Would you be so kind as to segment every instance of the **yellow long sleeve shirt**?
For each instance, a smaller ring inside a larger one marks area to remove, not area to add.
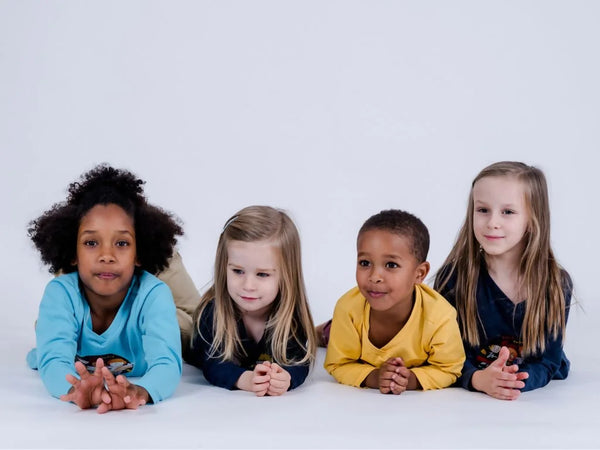
[[[370,305],[356,286],[339,299],[335,307],[324,367],[340,383],[359,387],[372,370],[380,367],[390,357],[401,357],[406,367],[412,370],[424,390],[448,387],[460,376],[465,358],[464,350],[454,308],[438,293],[424,284],[415,285],[415,301],[410,317],[402,329],[386,344],[381,349],[372,344],[368,338],[369,330]]]

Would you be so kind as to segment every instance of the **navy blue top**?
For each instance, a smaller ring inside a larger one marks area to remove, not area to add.
[[[258,343],[248,335],[242,320],[237,320],[238,331],[245,354],[236,361],[223,361],[218,357],[210,357],[210,348],[214,338],[213,326],[214,308],[214,299],[205,307],[200,318],[200,333],[198,333],[198,327],[194,327],[194,333],[192,341],[191,358],[191,363],[202,369],[205,377],[211,384],[233,390],[237,381],[246,370],[253,370],[257,363],[263,361],[275,362],[288,372],[291,377],[290,390],[295,388],[302,384],[308,375],[310,363],[289,366],[281,364],[273,359],[270,343],[270,337],[266,332]],[[301,360],[307,352],[292,338],[288,344],[287,353],[288,359]]]
[[[484,264],[482,263],[476,293],[477,307],[480,318],[478,328],[481,344],[478,348],[463,340],[466,356],[462,374],[457,383],[467,389],[474,390],[471,384],[472,375],[476,370],[485,368],[496,359],[502,346],[508,347],[511,353],[508,364],[518,364],[520,370],[528,373],[529,377],[524,380],[525,386],[521,391],[528,391],[545,386],[552,379],[565,379],[569,371],[570,363],[563,351],[562,338],[554,339],[550,336],[546,342],[546,349],[543,353],[523,359],[521,355],[522,344],[521,332],[525,311],[526,301],[515,304],[504,294],[490,276]],[[568,316],[572,292],[572,280],[566,271],[561,271],[566,308],[566,318]],[[448,283],[440,293],[455,307],[456,305],[454,288],[457,274],[453,274]],[[444,274],[444,269],[439,273]]]

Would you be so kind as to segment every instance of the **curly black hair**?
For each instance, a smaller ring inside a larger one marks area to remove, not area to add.
[[[70,184],[66,201],[55,204],[36,219],[29,223],[28,234],[39,251],[44,264],[48,264],[50,273],[69,273],[77,270],[73,263],[76,258],[77,235],[81,218],[92,208],[97,205],[115,204],[121,207],[133,218],[136,237],[137,259],[142,269],[155,274],[167,267],[177,241],[176,236],[183,236],[183,231],[177,217],[156,206],[148,203],[143,191],[143,181],[127,170],[116,169],[106,164],[101,164],[81,176],[80,180]]]
[[[370,230],[376,229],[388,231],[407,238],[411,241],[411,251],[419,263],[426,261],[430,243],[429,231],[422,221],[415,216],[405,211],[399,210],[391,209],[382,211],[370,217],[362,226],[358,235]]]

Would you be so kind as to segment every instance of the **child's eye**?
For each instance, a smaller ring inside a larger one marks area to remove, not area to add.
[[[117,241],[116,244],[117,247],[125,247],[129,246],[129,242],[124,240],[119,240],[121,241]]]
[[[506,209],[508,210],[504,210],[501,212],[505,215],[508,215],[515,214],[515,211],[511,210]]]
[[[370,266],[370,262],[367,260],[359,260],[358,263],[359,266],[364,267],[368,267]]]
[[[484,214],[488,212],[488,209],[483,207],[480,207],[475,210],[480,213],[484,213]]]
[[[241,275],[244,273],[242,269],[233,268],[231,269],[234,274]]]
[[[397,263],[393,262],[387,262],[385,265],[386,268],[391,269],[397,268],[400,266]]]
[[[97,241],[93,240],[87,240],[83,242],[83,245],[86,246],[90,247],[94,247],[98,245]]]
[[[257,276],[263,278],[269,277],[270,275],[269,273],[261,272],[257,273]]]

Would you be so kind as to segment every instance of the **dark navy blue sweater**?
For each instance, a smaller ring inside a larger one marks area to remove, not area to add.
[[[249,336],[241,319],[237,321],[239,335],[245,354],[240,357],[238,361],[223,361],[218,357],[210,357],[210,348],[214,338],[213,326],[214,308],[214,301],[211,301],[205,308],[200,319],[200,334],[195,326],[193,337],[191,363],[202,369],[204,376],[211,384],[232,390],[236,389],[235,384],[243,373],[247,370],[253,370],[257,362],[264,361],[275,362],[290,373],[291,378],[290,391],[303,383],[309,373],[309,364],[287,366],[281,364],[273,358],[267,331],[258,344]],[[293,339],[288,343],[287,358],[293,360],[301,360],[307,352]]]
[[[525,311],[526,301],[515,304],[503,293],[490,276],[484,264],[482,264],[476,291],[477,307],[480,319],[478,328],[481,344],[477,349],[464,340],[466,359],[461,376],[456,383],[467,389],[474,390],[471,384],[472,375],[475,371],[486,367],[497,358],[501,346],[507,346],[511,353],[508,364],[518,364],[520,371],[528,372],[529,377],[524,381],[525,387],[521,391],[529,391],[545,386],[551,379],[565,379],[569,371],[570,363],[563,351],[563,343],[561,338],[555,339],[549,338],[546,342],[546,349],[543,353],[523,359],[521,355],[521,332]],[[572,280],[566,271],[562,271],[563,285],[567,318],[569,312],[572,290]],[[448,283],[440,292],[452,305],[456,307],[454,291],[457,274],[453,274]],[[444,274],[444,269],[439,273]]]

